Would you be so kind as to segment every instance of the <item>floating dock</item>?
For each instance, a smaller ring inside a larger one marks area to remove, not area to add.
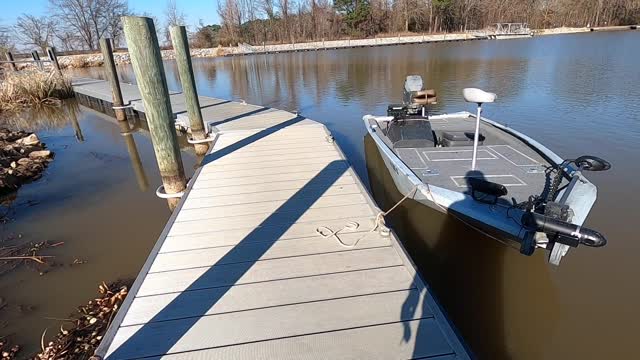
[[[301,359],[469,359],[468,353],[393,232],[375,224],[380,212],[325,126],[312,120],[284,111],[200,96],[203,117],[215,139],[153,249],[96,353],[97,358],[110,359]],[[108,82],[94,79],[74,79],[74,88],[79,98],[111,108],[111,91]],[[143,116],[144,110],[136,85],[121,84],[124,100]],[[186,115],[182,93],[172,92],[170,97],[177,120]]]

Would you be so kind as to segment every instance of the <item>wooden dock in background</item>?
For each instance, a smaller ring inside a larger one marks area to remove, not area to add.
[[[374,231],[376,215],[380,212],[324,125],[290,112],[199,96],[203,117],[215,139],[148,258],[96,354],[103,359],[205,359],[214,358],[237,359],[468,359],[469,355],[394,234]],[[91,79],[74,79],[74,88],[79,97],[111,106],[111,89],[106,81]],[[145,114],[136,85],[122,84],[123,100],[140,113]],[[321,237],[316,230],[323,226],[336,232],[350,223],[352,227],[340,232],[340,239],[347,245],[361,239],[354,248],[342,246],[335,237]],[[185,115],[185,101],[181,93],[173,91],[170,95],[173,110],[178,120]]]

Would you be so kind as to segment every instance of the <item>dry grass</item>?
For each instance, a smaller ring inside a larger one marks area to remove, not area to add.
[[[7,73],[4,78],[0,82],[0,111],[18,110],[28,106],[41,104],[50,105],[59,105],[61,100],[73,96],[73,89],[71,85],[71,81],[66,77],[62,77],[54,72],[48,72],[37,70],[28,70],[24,71]]]

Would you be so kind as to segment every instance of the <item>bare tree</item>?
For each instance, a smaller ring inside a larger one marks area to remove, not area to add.
[[[122,34],[120,22],[120,17],[129,14],[129,10],[127,0],[49,0],[50,5],[55,14],[59,19],[61,24],[79,35],[82,40],[85,47],[89,49],[98,49],[99,39],[103,37],[108,36],[115,38],[120,38]]]
[[[176,1],[174,0],[168,0],[167,5],[165,11],[165,44],[171,44],[171,39],[169,29],[172,26],[180,25],[184,25],[186,21],[185,14],[177,8]]]
[[[0,52],[3,52],[12,51],[14,47],[10,34],[10,27],[0,26]]]
[[[219,11],[222,27],[219,38],[223,44],[245,41],[257,44],[263,42],[290,42],[298,40],[329,39],[347,36],[369,36],[377,34],[402,31],[422,33],[427,31],[436,32],[464,31],[483,28],[498,22],[527,22],[534,27],[543,28],[565,26],[594,26],[636,24],[640,21],[640,0],[219,0]]]
[[[46,48],[52,44],[53,37],[55,28],[54,23],[51,19],[44,16],[38,17],[31,15],[23,14],[18,17],[14,28],[19,40],[26,45],[39,47],[45,53]]]

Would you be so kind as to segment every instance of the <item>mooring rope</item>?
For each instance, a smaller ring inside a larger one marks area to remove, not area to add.
[[[382,236],[387,237],[390,235],[390,231],[385,222],[385,217],[398,207],[403,202],[410,197],[415,195],[418,188],[418,184],[399,201],[388,210],[385,212],[380,212],[376,215],[373,227],[365,234],[350,244],[345,243],[338,235],[345,230],[349,230],[352,232],[359,228],[359,224],[354,221],[347,222],[344,227],[336,231],[333,230],[326,226],[321,226],[316,229],[317,233],[324,238],[334,237],[340,245],[346,248],[354,248],[362,240],[372,233],[379,229],[380,229],[379,234]]]
[[[376,216],[374,226],[365,234],[350,244],[345,243],[338,235],[346,230],[354,231],[358,229],[359,225],[356,221],[347,222],[343,228],[335,231],[326,226],[321,226],[316,229],[316,233],[325,238],[329,238],[334,237],[340,245],[346,248],[355,248],[359,242],[380,228],[380,235],[385,237],[390,235],[390,230],[386,225],[384,218],[393,211],[408,198],[414,198],[420,185],[415,185],[409,192],[386,212],[379,212]],[[488,233],[453,213],[448,211],[448,209],[437,202],[432,192],[428,183],[423,183],[426,187],[426,192],[431,201],[442,210],[446,214],[452,215],[456,219],[469,227],[487,237],[497,241],[506,246],[515,249],[519,251],[519,248],[511,244]]]

